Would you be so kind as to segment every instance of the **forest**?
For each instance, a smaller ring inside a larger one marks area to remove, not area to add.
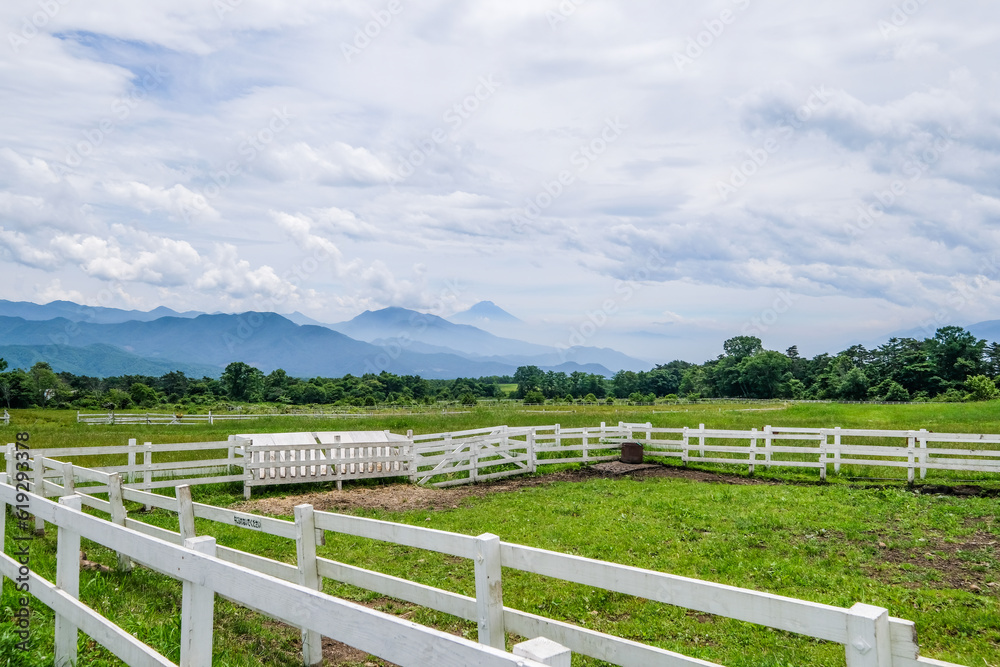
[[[135,375],[99,378],[54,371],[47,362],[38,362],[29,369],[7,369],[7,363],[0,358],[0,402],[7,408],[49,407],[87,409],[112,409],[208,406],[231,402],[356,406],[432,404],[441,401],[470,405],[482,400],[513,399],[527,403],[621,401],[644,405],[659,400],[718,398],[868,401],[882,402],[991,400],[1000,396],[995,382],[1000,373],[1000,344],[977,338],[961,327],[947,326],[926,339],[894,338],[871,350],[857,344],[834,355],[823,353],[807,359],[793,345],[783,352],[765,349],[760,338],[741,335],[724,341],[722,354],[701,364],[676,360],[654,366],[648,371],[620,371],[609,377],[591,373],[543,370],[535,366],[519,366],[514,375],[436,380],[384,372],[359,376],[297,378],[280,369],[267,373],[243,362],[231,362],[218,377],[192,378],[177,370],[158,377]]]

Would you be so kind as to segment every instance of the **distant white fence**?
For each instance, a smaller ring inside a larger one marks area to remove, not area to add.
[[[503,651],[505,633],[548,638],[581,654],[627,667],[651,665],[719,667],[713,663],[504,606],[501,568],[510,568],[778,629],[843,645],[847,667],[956,667],[950,663],[920,657],[914,623],[889,616],[885,609],[859,603],[847,609],[503,542],[495,535],[470,536],[314,510],[308,504],[295,507],[295,523],[190,502],[189,486],[179,486],[176,499],[122,487],[120,477],[56,462],[64,476],[62,489],[46,485],[42,490],[64,496],[58,505],[27,491],[31,473],[17,471],[18,487],[0,483],[0,503],[14,505],[22,522],[31,514],[60,528],[56,585],[31,574],[31,592],[56,612],[56,665],[75,659],[77,629],[81,629],[131,665],[170,665],[163,657],[78,601],[79,543],[81,535],[119,552],[120,567],[128,569],[130,559],[185,582],[182,613],[181,665],[209,665],[211,658],[213,594],[217,594],[302,629],[304,663],[311,666],[321,660],[320,637],[328,636],[401,665],[538,665],[532,661],[517,662]],[[358,536],[473,560],[477,595],[470,597],[315,556],[317,543],[326,531]],[[323,578],[334,579],[478,623],[480,645],[319,593]],[[215,545],[214,538],[194,535],[195,516],[297,541],[297,566]],[[126,499],[178,512],[179,533],[128,519],[122,502]],[[76,480],[95,482],[109,491],[109,501],[93,498]],[[16,579],[20,564],[5,554],[0,560],[2,576]],[[110,514],[112,523],[80,512],[81,503]]]
[[[748,466],[750,473],[758,468],[786,467],[816,469],[821,479],[826,479],[829,467],[840,474],[842,464],[880,468],[906,468],[908,482],[914,482],[917,474],[924,480],[929,470],[942,470],[990,473],[1000,473],[1000,434],[937,433],[926,430],[888,430],[765,426],[762,430],[733,430],[697,428],[655,428],[650,423],[642,424],[619,423],[617,441],[633,440],[642,443],[645,451],[654,456],[680,459],[682,463],[717,463]]]
[[[138,445],[134,439],[126,446],[41,449],[34,454],[49,458],[127,455],[127,463],[96,468],[102,471],[122,473],[128,486],[140,489],[241,481],[248,498],[253,486],[336,481],[339,489],[344,481],[382,477],[408,478],[411,482],[442,487],[472,483],[536,472],[540,465],[575,463],[589,464],[618,458],[622,442],[641,442],[648,457],[678,459],[683,465],[705,463],[745,466],[751,474],[759,469],[792,468],[816,470],[821,480],[849,465],[869,475],[874,470],[906,469],[906,480],[925,479],[930,470],[1000,474],[1000,434],[935,433],[928,430],[889,430],[783,427],[743,430],[653,427],[651,423],[623,423],[570,429],[556,425],[524,427],[500,426],[437,434],[341,431],[238,435],[221,442]],[[9,466],[14,445],[6,447]],[[200,458],[217,450],[216,458]]]

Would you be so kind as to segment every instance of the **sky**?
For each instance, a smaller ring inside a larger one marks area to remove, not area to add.
[[[611,347],[653,362],[712,359],[732,335],[757,335],[769,350],[796,346],[808,357],[893,333],[1000,318],[1000,237],[1000,4],[983,0],[648,1],[570,0],[143,0],[5,0],[0,13],[0,298],[42,303],[57,299],[118,308],[301,313],[321,322],[342,322],[366,310],[398,305],[445,317],[487,299],[527,322],[520,336],[541,344]]]

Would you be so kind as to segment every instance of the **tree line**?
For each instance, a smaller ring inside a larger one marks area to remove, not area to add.
[[[218,378],[190,378],[178,370],[159,376],[129,375],[101,378],[54,372],[47,362],[39,362],[27,370],[7,370],[7,363],[0,358],[0,399],[7,408],[48,407],[103,409],[209,406],[225,401],[298,405],[321,404],[356,406],[429,404],[445,400],[471,405],[482,399],[514,398],[531,404],[554,400],[590,402],[624,400],[638,404],[678,398],[824,399],[858,401],[942,401],[989,400],[1000,396],[995,380],[1000,374],[1000,344],[979,339],[959,326],[940,327],[930,339],[894,338],[872,350],[857,344],[835,355],[824,353],[810,359],[800,356],[796,345],[782,352],[765,349],[757,336],[738,336],[724,341],[722,354],[699,365],[677,359],[645,371],[619,371],[609,378],[593,373],[544,371],[536,366],[522,366],[511,376],[430,380],[414,375],[399,376],[388,372],[336,378],[295,378],[280,369],[267,373],[243,362],[231,362]]]

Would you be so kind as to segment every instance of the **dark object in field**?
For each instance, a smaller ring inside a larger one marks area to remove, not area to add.
[[[639,464],[643,463],[643,447],[640,443],[634,442],[623,442],[621,448],[621,462],[632,464]]]

